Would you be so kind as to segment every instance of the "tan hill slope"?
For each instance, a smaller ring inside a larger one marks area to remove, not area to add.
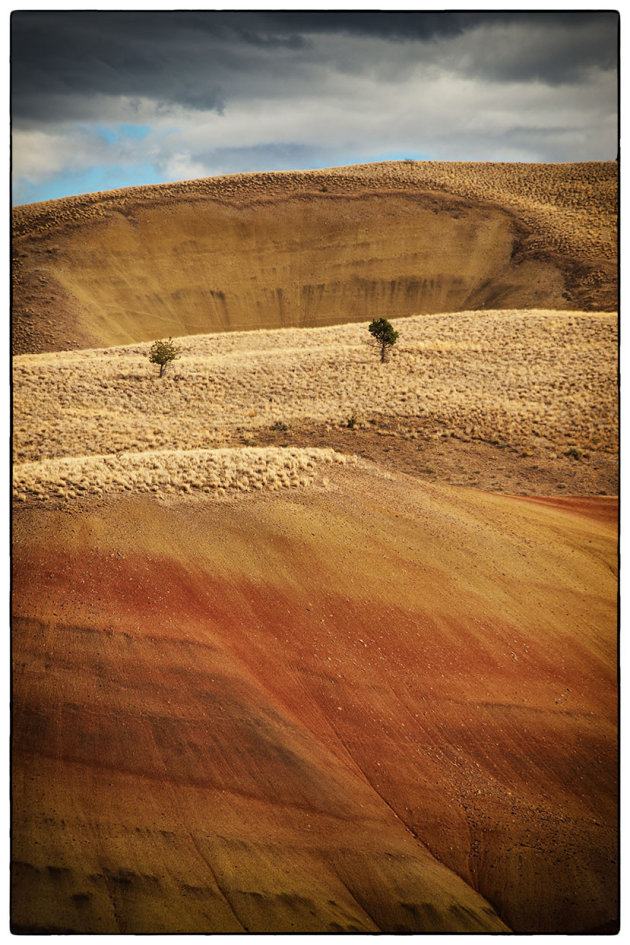
[[[481,308],[532,308],[616,309],[616,249],[617,163],[521,164],[399,162],[300,172],[235,175],[177,184],[128,189],[17,207],[14,211],[14,352],[19,353],[122,344],[165,336],[247,329],[340,324],[383,315],[390,317]]]
[[[318,470],[311,487],[213,502],[202,498],[174,499],[163,505],[149,497],[118,498],[71,513],[44,507],[16,511],[14,542],[13,926],[16,931],[158,932],[459,931],[579,932],[614,927],[616,919],[616,500],[521,499],[430,485],[364,463],[327,466],[328,487]]]
[[[199,336],[180,339],[181,355],[161,379],[148,358],[149,344],[14,357],[14,443],[16,496],[26,502],[54,494],[67,504],[91,492],[138,489],[160,493],[193,490],[215,495],[238,488],[272,487],[284,462],[263,454],[248,458],[250,449],[333,447],[337,452],[363,455],[416,476],[518,493],[617,493],[618,423],[617,384],[617,317],[612,314],[538,311],[526,312],[498,311],[422,316],[394,321],[401,335],[390,362],[382,365],[368,343],[367,324]],[[229,477],[221,451],[226,448],[244,451]],[[287,458],[287,476],[296,472]]]

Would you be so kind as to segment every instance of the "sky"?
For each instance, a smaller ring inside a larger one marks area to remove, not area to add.
[[[386,160],[543,161],[615,160],[618,148],[617,86],[618,14],[594,10],[448,12],[307,11],[21,11],[11,16],[11,105],[13,204],[20,204],[89,192],[247,171],[307,169]]]

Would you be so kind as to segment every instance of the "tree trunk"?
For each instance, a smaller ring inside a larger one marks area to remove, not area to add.
[[[381,345],[381,363],[385,363],[386,349],[386,344],[383,342]]]
[[[160,367],[159,377],[162,377],[164,372],[165,364],[161,362]]]

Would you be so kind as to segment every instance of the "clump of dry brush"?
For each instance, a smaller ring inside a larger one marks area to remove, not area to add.
[[[14,467],[14,497],[20,503],[54,502],[61,505],[83,498],[102,498],[118,494],[151,494],[162,500],[175,496],[202,495],[224,500],[238,494],[264,490],[271,491],[313,485],[326,466],[346,463],[348,458],[330,449],[267,448],[251,448],[177,451],[172,450],[99,456],[65,458],[33,463],[23,463]]]

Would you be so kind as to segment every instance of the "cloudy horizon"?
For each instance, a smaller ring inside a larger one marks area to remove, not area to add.
[[[309,169],[384,160],[557,161],[615,160],[618,146],[618,15],[615,11],[358,12],[294,11],[171,12],[22,11],[12,14],[12,137],[13,201],[17,204],[94,191],[248,171]]]

